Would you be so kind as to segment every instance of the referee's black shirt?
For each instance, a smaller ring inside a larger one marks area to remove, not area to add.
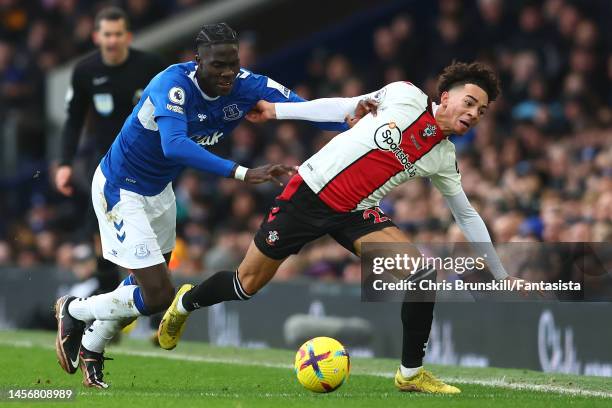
[[[136,50],[130,49],[128,57],[122,64],[114,66],[105,65],[99,50],[92,53],[79,61],[74,69],[71,82],[71,89],[67,94],[68,116],[63,132],[62,139],[60,165],[71,165],[75,156],[81,133],[84,129],[87,137],[92,139],[95,151],[102,155],[106,152],[116,137],[128,115],[132,112],[133,108],[137,103],[144,88],[154,76],[165,68],[160,58],[155,55]]]

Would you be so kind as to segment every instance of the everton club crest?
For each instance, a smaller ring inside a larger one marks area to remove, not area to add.
[[[227,106],[226,105],[223,109],[224,115],[224,120],[229,121],[233,121],[241,118],[243,113],[238,107],[237,104],[232,104]]]

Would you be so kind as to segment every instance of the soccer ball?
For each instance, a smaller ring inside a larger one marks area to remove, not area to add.
[[[350,360],[349,355],[342,344],[333,338],[325,337],[316,337],[304,343],[299,349],[296,355],[294,367],[299,382],[307,389],[316,392],[325,393],[333,391],[340,387],[349,376],[350,366]]]

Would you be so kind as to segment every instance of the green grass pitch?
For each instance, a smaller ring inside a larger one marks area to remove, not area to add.
[[[0,401],[0,405],[12,407],[36,406],[121,407],[244,407],[402,407],[527,407],[612,407],[612,379],[608,378],[547,374],[525,370],[428,366],[437,375],[461,388],[462,394],[454,396],[441,396],[397,392],[393,386],[391,379],[399,361],[387,359],[352,359],[352,371],[349,380],[338,391],[328,394],[314,394],[302,388],[295,378],[292,367],[294,353],[286,350],[260,350],[237,348],[220,348],[201,343],[183,342],[173,352],[156,349],[146,341],[124,340],[120,345],[109,348],[107,355],[116,359],[106,362],[105,378],[112,385],[107,391],[82,388],[80,371],[73,375],[65,374],[57,363],[54,350],[54,333],[27,331],[0,331],[0,389],[23,388],[70,388],[76,391],[76,400],[67,402]]]

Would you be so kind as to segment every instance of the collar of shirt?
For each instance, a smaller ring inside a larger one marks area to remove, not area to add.
[[[440,105],[432,101],[431,106],[431,110],[434,117],[435,118],[436,113]]]

